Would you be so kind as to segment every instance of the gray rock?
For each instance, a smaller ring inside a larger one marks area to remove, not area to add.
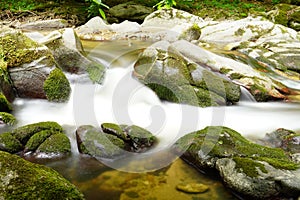
[[[70,26],[66,20],[62,19],[52,19],[48,20],[41,20],[27,23],[23,23],[19,25],[18,24],[15,28],[26,30],[34,30],[57,29],[65,28]]]
[[[113,19],[114,17],[119,22],[126,20],[138,22],[143,22],[144,18],[153,12],[153,8],[137,4],[133,2],[126,2],[126,3],[115,5],[117,6],[112,7],[109,9],[109,13]],[[110,20],[109,17],[108,20]]]
[[[78,74],[83,74],[88,73],[89,77],[92,82],[98,83],[102,83],[104,76],[105,71],[105,67],[98,63],[94,61],[87,58],[83,49],[81,42],[77,36],[74,30],[69,28],[58,31],[55,31],[51,33],[43,39],[38,41],[47,45],[47,46],[51,51],[55,59],[55,60],[59,67],[68,72]]]

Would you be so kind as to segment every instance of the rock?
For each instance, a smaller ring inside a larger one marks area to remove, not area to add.
[[[9,125],[14,125],[16,123],[16,119],[12,114],[5,112],[0,112],[0,124],[3,123]]]
[[[300,28],[300,7],[298,6],[291,5],[287,4],[278,4],[274,6],[274,10],[269,11],[267,14],[268,18],[274,22],[275,23],[283,25],[294,29],[299,32]]]
[[[20,152],[23,148],[23,146],[11,133],[7,132],[5,133],[0,134],[0,149],[1,151],[5,151],[11,153],[15,153]]]
[[[121,125],[122,129],[128,137],[129,137],[132,144],[133,148],[132,150],[135,152],[145,151],[146,150],[154,144],[156,140],[155,136],[153,136],[153,134],[145,129],[135,125],[127,126],[129,125]]]
[[[76,133],[77,141],[79,152],[90,155],[97,158],[103,158],[116,159],[120,158],[125,157],[127,153],[132,152],[143,152],[149,149],[155,143],[156,139],[150,132],[140,127],[133,125],[130,126],[126,125],[119,125],[111,123],[102,123],[101,126],[101,130],[98,130],[92,126],[81,126],[77,129]]]
[[[27,23],[23,23],[15,27],[16,28],[26,30],[34,30],[57,29],[65,28],[69,26],[70,26],[66,20],[62,19],[51,19],[49,20],[40,20],[32,22]]]
[[[59,31],[55,31],[51,33],[39,42],[45,43],[52,53],[59,67],[68,72],[77,74],[81,74],[88,73],[90,80],[93,82],[101,84],[103,80],[105,71],[105,67],[98,63],[85,57],[85,53],[82,47],[81,42],[76,34],[72,28],[66,28],[68,29],[63,29]]]
[[[119,4],[110,8],[109,10],[109,14],[108,21],[110,21],[110,18],[114,18],[115,19],[114,22],[121,22],[125,20],[127,20],[141,23],[147,15],[151,14],[153,12],[153,8],[148,7],[134,3],[135,2],[130,1],[122,4]]]
[[[196,40],[198,40],[199,39],[201,35],[201,31],[200,27],[196,24],[194,24],[194,25],[190,27],[182,33],[179,37],[179,39],[183,39],[188,41],[190,42]]]
[[[11,104],[1,92],[0,93],[0,111],[3,112],[10,112],[12,110],[12,106]]]
[[[280,148],[290,153],[297,154],[295,153],[300,153],[300,134],[293,131],[281,128],[269,133],[265,134],[267,135],[260,141],[265,145],[267,145],[276,148]]]
[[[0,184],[0,198],[9,200],[22,198],[27,199],[37,199],[41,198],[48,199],[72,199],[77,200],[84,199],[83,194],[73,185],[65,179],[55,171],[47,167],[40,165],[31,163],[15,155],[11,155],[8,153],[0,151],[0,179],[2,180]]]
[[[124,151],[125,145],[123,141],[117,137],[109,134],[106,134],[89,125],[83,125],[85,126],[80,126],[76,131],[76,135],[79,152],[82,153],[87,154],[99,159],[104,159],[102,158],[111,159],[115,159],[121,157]]]
[[[5,59],[0,57],[0,91],[6,98],[9,102],[12,102],[14,100],[15,96],[15,92],[13,89],[13,84],[8,72],[7,67],[7,62],[6,62],[3,60]],[[2,54],[2,51],[0,47],[0,54]]]
[[[196,63],[204,63],[202,62],[191,62],[192,59],[186,59],[180,52],[183,47],[178,48],[177,42],[171,44],[165,41],[161,41],[147,48],[140,56],[134,66],[135,73],[134,74],[140,81],[152,89],[163,100],[167,100],[172,102],[181,103],[204,107],[210,106],[223,105],[226,103],[233,103],[239,101],[241,92],[239,86],[226,79],[211,72],[206,69],[206,65],[200,65]],[[185,46],[186,50],[190,50],[190,47]]]
[[[59,102],[63,102],[68,101],[71,92],[71,88],[68,80],[64,74],[59,68],[56,68],[50,72],[50,74],[44,82],[44,91],[48,100],[51,101]]]
[[[51,158],[53,155],[59,157],[70,154],[71,152],[71,146],[70,141],[66,135],[62,133],[56,133],[58,134],[53,134],[44,141],[37,149],[35,153],[39,157],[40,155],[38,154],[46,154],[48,157],[48,154]]]
[[[215,127],[211,126],[199,131],[188,134],[181,138],[175,143],[174,148],[179,152],[183,153],[181,157],[191,163],[197,168],[203,171],[217,170],[221,177],[228,187],[238,194],[246,198],[265,199],[273,199],[281,196],[298,197],[300,193],[300,172],[299,165],[292,161],[290,154],[281,149],[268,147],[255,144],[247,140],[234,130],[224,127]]]
[[[24,146],[32,136],[37,133],[44,130],[48,130],[54,132],[54,133],[59,132],[59,133],[63,132],[63,130],[61,126],[58,123],[54,122],[41,122],[37,123],[31,124],[16,128],[11,132],[13,136],[17,138]]]
[[[27,37],[22,33],[18,31],[10,29],[5,29],[0,31],[0,49],[2,49],[5,59],[8,71],[13,84],[13,86],[16,90],[19,97],[30,98],[46,98],[43,89],[43,84],[51,69],[55,67],[55,63],[51,53],[47,47],[39,44]]]
[[[38,149],[41,144],[43,144],[44,141],[53,134],[55,134],[58,132],[54,132],[48,129],[44,130],[43,130],[36,133],[32,136],[30,138],[26,144],[25,147],[25,152],[34,151]]]
[[[176,190],[177,189],[180,191],[187,193],[202,193],[206,192],[209,188],[208,186],[200,183],[181,183],[176,186]]]

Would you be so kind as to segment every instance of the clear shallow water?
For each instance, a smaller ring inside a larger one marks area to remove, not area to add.
[[[145,42],[135,43],[128,41],[100,43],[90,42],[83,43],[88,56],[109,67],[103,85],[95,85],[88,83],[72,83],[72,94],[68,103],[50,103],[46,100],[16,99],[14,103],[15,109],[14,113],[19,122],[18,126],[43,121],[55,121],[66,127],[72,146],[73,155],[68,158],[54,161],[44,160],[32,160],[36,162],[43,163],[56,169],[79,187],[91,200],[104,195],[109,199],[118,199],[120,194],[113,196],[114,190],[108,191],[99,186],[103,180],[102,173],[109,171],[113,168],[129,172],[143,172],[166,169],[176,157],[164,154],[163,150],[167,148],[179,138],[185,134],[212,125],[228,126],[249,138],[261,138],[267,133],[279,128],[283,128],[295,130],[300,130],[299,118],[300,110],[300,105],[280,102],[257,103],[251,101],[247,98],[236,105],[223,107],[197,108],[185,105],[181,105],[165,102],[161,102],[153,92],[132,77],[132,66],[138,53],[150,43]],[[75,127],[88,124],[98,126],[104,122],[112,122],[120,124],[135,124],[150,130],[159,140],[159,144],[149,153],[135,155],[134,159],[129,159],[116,165],[109,163],[102,163],[96,160],[78,154],[74,133]],[[218,185],[220,191],[217,195],[232,198],[222,187]],[[183,171],[193,169],[186,165]],[[217,180],[211,184],[221,184]],[[139,164],[134,163],[133,160],[139,160]],[[73,74],[68,76],[74,78]],[[111,173],[118,173],[117,170]]]

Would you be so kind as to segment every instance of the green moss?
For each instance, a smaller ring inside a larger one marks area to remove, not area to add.
[[[227,74],[231,71],[233,70],[231,69],[222,67],[219,72],[223,74]]]
[[[241,28],[240,28],[236,31],[235,31],[234,35],[237,36],[243,36],[243,35],[245,32],[245,30]]]
[[[81,192],[77,190],[75,186],[65,179],[59,174],[55,171],[47,167],[40,165],[31,163],[15,155],[11,155],[7,153],[0,151],[0,181],[0,195],[3,199],[7,200],[24,199],[32,200],[39,199],[59,199],[80,200],[84,198]]]
[[[188,41],[197,40],[200,38],[201,34],[201,28],[197,25],[199,24],[194,24],[186,30],[180,35],[178,39],[183,39]]]
[[[234,80],[235,79],[240,79],[246,76],[242,75],[244,74],[236,73],[232,73],[231,75],[230,73],[230,77],[229,75],[230,79]]]
[[[254,97],[257,101],[262,102],[267,101],[269,99],[270,95],[269,95],[267,90],[263,87],[261,86],[256,83],[254,83],[254,84],[250,86],[250,92]]]
[[[3,133],[1,134],[0,135],[0,149],[1,151],[5,151],[11,153],[16,153],[22,150],[23,147],[21,143],[10,133]]]
[[[16,123],[16,119],[12,114],[4,112],[0,112],[0,121],[2,121],[6,124],[10,125],[14,125]]]
[[[188,146],[185,143],[191,144],[187,151],[191,154],[195,154],[197,160],[199,159],[198,154],[199,148],[205,140],[205,145],[211,150],[209,153],[209,157],[217,158],[234,157],[240,157],[267,162],[274,167],[280,169],[294,170],[299,168],[299,165],[292,162],[289,156],[286,152],[281,149],[268,147],[256,144],[249,141],[242,136],[237,132],[231,129],[226,127],[216,126],[210,126],[196,132],[191,133],[179,140],[178,144],[181,149]]]
[[[125,134],[120,126],[116,124],[110,123],[103,123],[102,122],[101,127],[103,131],[104,132],[110,134],[112,134],[124,140],[128,140],[129,139],[126,134]]]
[[[59,68],[54,68],[56,69],[52,70],[50,74],[47,78],[44,83],[44,89],[46,96],[49,101],[62,102],[64,102],[68,100],[70,95],[71,89],[70,85],[68,80],[64,74]]]
[[[53,57],[52,56],[49,52],[45,54],[46,50],[37,49],[41,47],[41,46],[29,38],[24,35],[23,33],[15,31],[11,31],[11,33],[4,34],[4,36],[0,37],[0,49],[2,48],[3,49],[3,53],[4,61],[6,61],[8,67],[15,67],[20,66],[20,65],[25,63],[29,63],[41,57],[41,55],[49,57]]]
[[[137,149],[145,147],[149,147],[153,145],[156,140],[155,136],[152,133],[145,129],[135,125],[128,126],[126,125],[121,125],[122,128],[124,132],[126,132],[129,137],[134,144],[134,145]]]
[[[44,130],[48,130],[55,133],[63,132],[63,130],[61,126],[58,123],[54,122],[38,122],[40,123],[31,124],[17,128],[12,131],[12,135],[16,137],[23,145],[26,145],[27,142],[30,138],[32,136],[36,133],[37,133]]]
[[[54,133],[56,133],[57,132],[53,132],[50,130],[44,130],[34,134],[28,141],[25,146],[26,151],[33,151],[37,149],[44,141]]]
[[[52,135],[49,137],[38,147],[37,152],[50,153],[59,153],[57,154],[66,153],[70,153],[71,151],[71,146],[70,142],[68,138],[65,134],[61,133],[56,134]]]
[[[213,106],[224,105],[226,102],[224,98],[218,95],[213,92],[208,91],[201,88],[198,88],[194,90],[196,90],[196,94],[198,98],[199,102],[199,106],[204,107]]]
[[[88,72],[90,80],[95,83],[97,83],[101,84],[103,81],[105,73],[105,67],[97,63],[93,62],[91,62],[88,66],[86,70]]]
[[[252,177],[258,177],[259,175],[259,170],[264,173],[268,173],[268,172],[265,168],[264,164],[260,163],[257,161],[249,158],[235,157],[232,159],[234,160],[236,164],[236,168],[240,170],[238,171],[245,173],[247,176]]]
[[[0,92],[0,112],[8,112],[12,111],[12,105],[10,103],[6,98],[2,92]]]

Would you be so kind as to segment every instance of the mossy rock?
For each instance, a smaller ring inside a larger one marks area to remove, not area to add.
[[[89,125],[83,125],[85,126],[80,126],[76,131],[77,142],[79,150],[81,153],[90,155],[96,158],[100,158],[115,159],[120,157],[123,153],[125,148],[125,144],[123,140],[122,140],[116,136],[108,134],[106,134]]]
[[[179,39],[183,39],[189,41],[198,40],[200,38],[201,34],[201,28],[196,24],[194,24],[194,25],[190,27],[182,33],[179,37]]]
[[[44,130],[39,132],[38,132],[33,135],[28,141],[25,146],[25,151],[34,151],[49,137],[53,134],[53,132],[50,130]],[[57,133],[55,132],[54,132],[55,135]]]
[[[174,148],[180,153],[182,158],[192,164],[200,170],[214,173],[218,172],[220,176],[229,188],[243,197],[247,198],[262,199],[275,199],[282,196],[297,197],[300,195],[300,184],[299,171],[300,165],[293,161],[290,154],[279,148],[273,148],[253,143],[246,139],[237,132],[227,127],[215,126],[211,126],[198,131],[185,135],[175,143]]]
[[[4,123],[8,125],[14,125],[16,123],[16,119],[12,114],[4,112],[0,112],[0,122],[2,121]]]
[[[121,128],[122,127],[118,125],[113,123],[103,123],[102,122],[101,127],[103,131],[104,132],[108,134],[111,134],[116,136],[123,140],[128,140],[130,139],[126,132],[123,132],[125,131]]]
[[[6,98],[2,92],[0,92],[0,112],[8,112],[12,111],[12,105],[10,103]]]
[[[26,199],[65,199],[80,200],[84,199],[83,195],[77,188],[55,171],[47,167],[40,165],[31,163],[15,155],[0,151],[0,179],[2,180],[0,184],[0,197],[5,200]]]
[[[71,88],[68,80],[64,74],[59,68],[54,68],[56,69],[52,70],[50,74],[47,78],[44,83],[44,89],[46,96],[49,101],[62,102],[64,102],[68,100],[71,92]]]
[[[26,125],[15,129],[11,132],[13,136],[17,138],[24,146],[32,136],[37,133],[44,130],[48,130],[55,133],[62,133],[63,131],[62,127],[57,123],[56,122],[52,122],[48,121],[50,122],[42,122]]]
[[[44,153],[52,155],[53,154],[62,155],[71,153],[71,146],[69,138],[64,134],[62,133],[58,133],[53,135],[52,135],[45,140],[38,148],[36,151],[38,153]]]
[[[1,151],[5,151],[11,153],[15,153],[20,152],[23,148],[23,146],[11,133],[7,132],[8,133],[4,133],[0,134],[0,149]]]
[[[7,68],[7,62],[4,61],[4,58],[1,58],[1,48],[0,50],[0,92],[1,92],[6,96],[7,100],[11,102],[13,101],[15,97],[15,93],[13,89],[13,84],[10,78]]]
[[[3,29],[2,32],[0,30],[0,48],[1,50],[2,48],[4,61],[7,62],[7,66],[8,68],[21,66],[22,64],[29,63],[43,56],[50,57],[52,57],[51,53],[46,48],[42,48],[42,46],[37,43],[24,35],[22,32],[16,31],[12,29]]]

